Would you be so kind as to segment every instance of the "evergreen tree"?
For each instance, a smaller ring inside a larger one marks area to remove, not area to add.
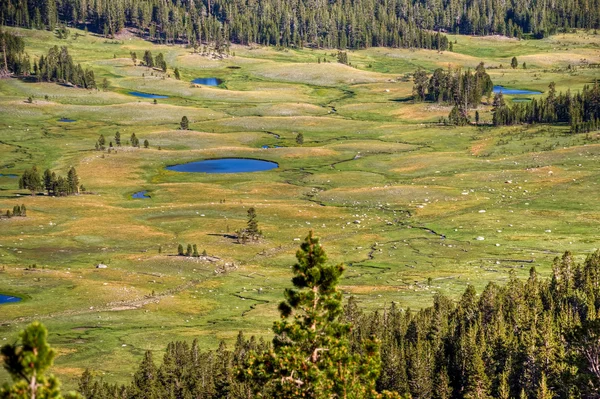
[[[33,166],[30,170],[25,170],[22,176],[19,181],[19,189],[25,189],[30,190],[32,195],[35,195],[35,192],[40,189],[43,188],[42,181],[41,177],[36,166]]]
[[[180,256],[184,256],[184,250],[182,244],[179,244],[178,247],[178,255]]]
[[[0,398],[13,399],[24,398],[47,398],[62,399],[63,397],[60,392],[60,382],[55,376],[45,376],[46,371],[52,366],[56,351],[50,347],[47,341],[48,331],[40,322],[34,322],[21,332],[17,343],[4,345],[0,351],[4,360],[4,367],[13,380],[13,385],[5,384],[0,389]],[[64,398],[81,398],[75,394],[67,394]]]
[[[79,192],[79,178],[76,171],[74,167],[71,167],[68,172],[67,179],[68,184],[69,188],[69,194],[78,194]]]
[[[336,287],[344,269],[343,265],[326,266],[327,257],[317,238],[311,231],[296,254],[297,262],[294,266],[293,289],[286,289],[284,295],[286,299],[279,306],[282,320],[274,323],[273,348],[264,354],[251,356],[246,367],[238,370],[242,378],[265,382],[264,389],[280,399],[301,397],[312,398],[375,398],[380,396],[375,390],[375,383],[380,371],[378,343],[369,340],[364,347],[361,355],[352,353],[349,346],[348,337],[351,326],[340,321],[342,294]],[[260,389],[257,394],[264,390]]]
[[[304,143],[304,137],[302,133],[298,133],[296,136],[296,143],[300,145],[303,145]]]
[[[515,69],[518,67],[518,62],[516,57],[513,57],[511,61],[511,66],[514,70]]]
[[[183,116],[180,123],[180,126],[182,130],[188,130],[189,128],[189,121],[187,117],[188,116]]]

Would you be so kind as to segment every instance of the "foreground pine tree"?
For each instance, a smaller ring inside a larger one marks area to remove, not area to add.
[[[344,269],[343,265],[326,265],[327,257],[318,240],[311,231],[296,254],[297,262],[293,268],[294,276],[292,280],[294,288],[285,290],[285,301],[280,304],[281,320],[274,323],[273,348],[264,354],[250,356],[246,367],[239,371],[241,379],[258,382],[257,397],[300,398],[392,398],[399,397],[389,393],[381,395],[376,392],[375,384],[380,372],[379,344],[372,339],[365,343],[360,354],[352,353],[348,338],[352,325],[340,322],[342,311],[342,293],[336,288]]]
[[[56,353],[47,342],[48,331],[40,322],[34,322],[21,332],[18,343],[5,345],[1,349],[5,369],[11,376],[14,382],[12,386],[7,383],[0,389],[0,399],[43,399],[82,398],[75,394],[60,395],[60,383],[58,379],[50,374],[47,378],[44,374],[52,364]]]

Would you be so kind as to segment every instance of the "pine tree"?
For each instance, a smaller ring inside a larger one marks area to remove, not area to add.
[[[518,62],[516,57],[513,57],[511,61],[511,66],[514,70],[515,69],[518,67]]]
[[[22,176],[19,181],[19,189],[26,189],[31,191],[32,196],[35,195],[35,192],[43,187],[42,180],[40,175],[36,166],[34,166],[29,170],[25,170]]]
[[[250,355],[247,366],[239,369],[242,380],[251,379],[260,385],[262,380],[265,389],[281,399],[302,397],[311,398],[374,398],[379,397],[375,390],[375,382],[379,374],[380,365],[378,344],[370,339],[364,346],[361,354],[352,353],[349,346],[348,337],[351,325],[340,322],[342,293],[336,287],[344,269],[343,265],[326,266],[327,258],[317,238],[311,231],[296,254],[297,262],[293,267],[294,277],[292,281],[295,288],[284,290],[285,301],[278,305],[282,320],[274,323],[273,330],[275,334],[272,347],[266,354]]]
[[[149,142],[146,138],[144,141],[144,148],[148,149],[149,147]]]
[[[303,145],[304,143],[304,137],[302,133],[298,133],[296,137],[296,143],[300,145]]]
[[[69,187],[69,193],[72,194],[78,194],[79,192],[79,178],[76,171],[74,167],[71,167],[68,172],[67,179],[67,180]]]
[[[158,371],[153,361],[152,352],[148,351],[144,354],[144,358],[135,374],[134,373],[132,385],[130,386],[131,396],[138,399],[159,399],[157,389],[157,377]]]
[[[182,244],[179,244],[178,247],[178,255],[180,256],[184,256],[184,250]]]
[[[193,244],[193,252],[192,256],[194,257],[198,257],[200,256],[198,252],[197,245],[195,244]]]
[[[6,384],[0,388],[0,398],[13,399],[24,398],[47,398],[62,399],[59,380],[53,376],[45,376],[45,372],[52,366],[56,351],[50,347],[47,341],[48,331],[40,322],[34,322],[28,326],[20,333],[18,343],[8,344],[2,347],[0,351],[4,360],[4,367],[13,380],[13,385]],[[67,394],[64,398],[81,398],[75,394]]]
[[[187,117],[188,116],[183,116],[180,123],[180,126],[182,130],[188,130],[189,128],[189,121]]]
[[[192,246],[193,245],[189,244],[188,243],[185,255],[188,257],[192,256],[193,251]]]

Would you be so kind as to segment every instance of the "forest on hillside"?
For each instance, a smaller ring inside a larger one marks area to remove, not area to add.
[[[230,42],[242,44],[254,43],[288,47],[314,46],[332,48],[363,48],[377,46],[431,48],[445,51],[449,45],[446,37],[438,32],[484,35],[495,34],[517,37],[530,33],[539,38],[567,28],[597,29],[600,24],[600,0],[485,0],[418,1],[414,0],[197,0],[116,0],[109,1],[91,0],[5,0],[0,5],[0,23],[8,25],[52,30],[61,24],[81,26],[107,36],[114,35],[126,27],[136,28],[143,37],[163,43],[183,43],[194,45],[204,42]]]

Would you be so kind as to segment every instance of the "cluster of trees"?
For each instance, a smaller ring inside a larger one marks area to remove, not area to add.
[[[464,125],[469,123],[469,109],[475,108],[480,104],[482,97],[490,97],[493,90],[493,83],[488,73],[487,74],[483,61],[476,68],[474,73],[469,69],[465,71],[449,68],[445,70],[441,68],[436,69],[430,77],[424,70],[418,69],[413,76],[414,83],[413,90],[413,98],[416,102],[427,101],[442,103],[454,106],[450,113],[448,118],[451,124]]]
[[[55,196],[64,196],[73,194],[77,194],[81,191],[85,191],[84,185],[80,185],[80,181],[75,168],[71,167],[68,172],[66,178],[57,175],[49,169],[46,169],[42,178],[36,166],[33,166],[30,170],[25,170],[19,181],[19,188],[30,190],[33,196],[36,191],[43,189],[50,195]]]
[[[250,207],[247,212],[248,218],[247,225],[244,229],[239,229],[236,233],[238,242],[243,244],[249,241],[256,241],[263,237],[262,231],[259,229],[256,211],[254,207]]]
[[[172,0],[115,0],[108,2],[91,2],[87,0],[5,0],[0,6],[0,20],[3,24],[37,28],[47,28],[52,30],[60,23],[85,26],[94,31],[109,36],[117,33],[125,27],[136,27],[143,37],[165,43],[185,43],[196,48],[198,43],[214,42],[218,53],[222,51],[223,43],[232,42],[243,44],[257,43],[266,45],[302,47],[308,45],[332,48],[362,48],[374,46],[415,47],[444,50],[448,48],[448,39],[437,31],[454,25],[466,11],[466,0],[461,0],[450,7],[441,3],[427,4],[415,1],[397,0],[358,0],[350,2],[343,0],[316,2],[309,0],[264,0],[259,2],[246,0],[192,0],[183,2]],[[438,14],[446,14],[443,22]]]
[[[195,244],[187,244],[187,247],[185,251],[183,245],[179,243],[178,248],[178,256],[197,257],[203,256],[207,256],[207,254],[206,250],[203,251],[201,256],[198,250],[197,245]]]
[[[0,76],[7,76],[12,73],[20,76],[29,74],[31,66],[31,62],[29,56],[25,52],[25,47],[24,40],[20,37],[5,31],[3,31],[0,26],[0,50],[2,54],[0,57]]]
[[[523,103],[515,103],[508,105],[505,101],[502,93],[498,93],[494,96],[493,105],[493,122],[495,126],[527,123],[570,123],[572,133],[580,133],[593,131],[600,128],[600,85],[596,81],[593,86],[585,85],[581,93],[571,94],[570,90],[565,93],[557,93],[554,81],[549,86],[547,97],[540,99],[533,99],[529,102]]]
[[[12,213],[10,209],[6,211],[5,216],[5,217],[9,218],[14,217],[26,217],[26,207],[23,203],[21,206],[17,205],[14,206],[12,211]]]
[[[97,140],[95,144],[95,149],[99,151],[104,151],[106,148],[106,138],[102,133]],[[133,132],[128,143],[133,147],[140,148],[140,139]],[[119,131],[116,131],[114,139],[115,144],[118,148],[122,146],[121,135]],[[149,148],[149,142],[146,138],[143,143],[144,148]],[[110,141],[108,146],[109,152],[113,148],[113,143],[114,142]]]
[[[143,61],[145,66],[149,68],[153,68],[155,67],[160,69],[164,72],[168,71],[167,70],[167,66],[166,62],[162,53],[160,53],[154,58],[150,50],[146,50],[144,54]]]
[[[554,260],[551,279],[542,279],[532,267],[528,280],[520,280],[512,273],[505,287],[490,282],[479,295],[470,284],[456,303],[440,294],[435,294],[433,306],[417,312],[399,309],[395,304],[373,313],[363,313],[354,298],[342,309],[342,295],[337,286],[344,269],[343,265],[330,265],[318,239],[311,232],[297,251],[292,282],[294,287],[284,291],[284,301],[278,306],[281,317],[273,326],[274,337],[271,343],[239,335],[233,350],[228,350],[223,343],[214,351],[201,352],[198,343],[174,342],[169,344],[160,366],[156,365],[151,352],[147,352],[128,385],[112,385],[97,379],[87,370],[80,379],[79,389],[86,399],[189,398],[222,398],[239,399],[253,397],[292,399],[302,397],[321,399],[336,397],[353,398],[485,399],[498,398],[552,399],[597,398],[600,386],[600,249],[589,255],[583,264],[577,264],[569,251]],[[14,361],[25,352],[35,347],[34,355],[44,359],[52,349],[39,350],[45,346],[45,332],[34,324],[22,334],[23,345],[9,343],[1,351],[16,384],[0,389],[0,398],[17,389],[29,393],[39,383],[40,389],[48,389],[43,380],[43,370],[37,374],[38,382],[31,384],[31,374],[27,368],[40,363]],[[28,334],[33,331],[37,341],[30,343]],[[18,367],[21,372],[15,372],[9,367]]]
[[[67,47],[62,47],[54,46],[50,48],[46,57],[41,56],[38,62],[33,64],[33,71],[39,81],[46,81],[68,83],[81,87],[90,89],[97,88],[94,73],[91,69],[83,69],[80,64],[75,65],[72,58],[68,52]]]

